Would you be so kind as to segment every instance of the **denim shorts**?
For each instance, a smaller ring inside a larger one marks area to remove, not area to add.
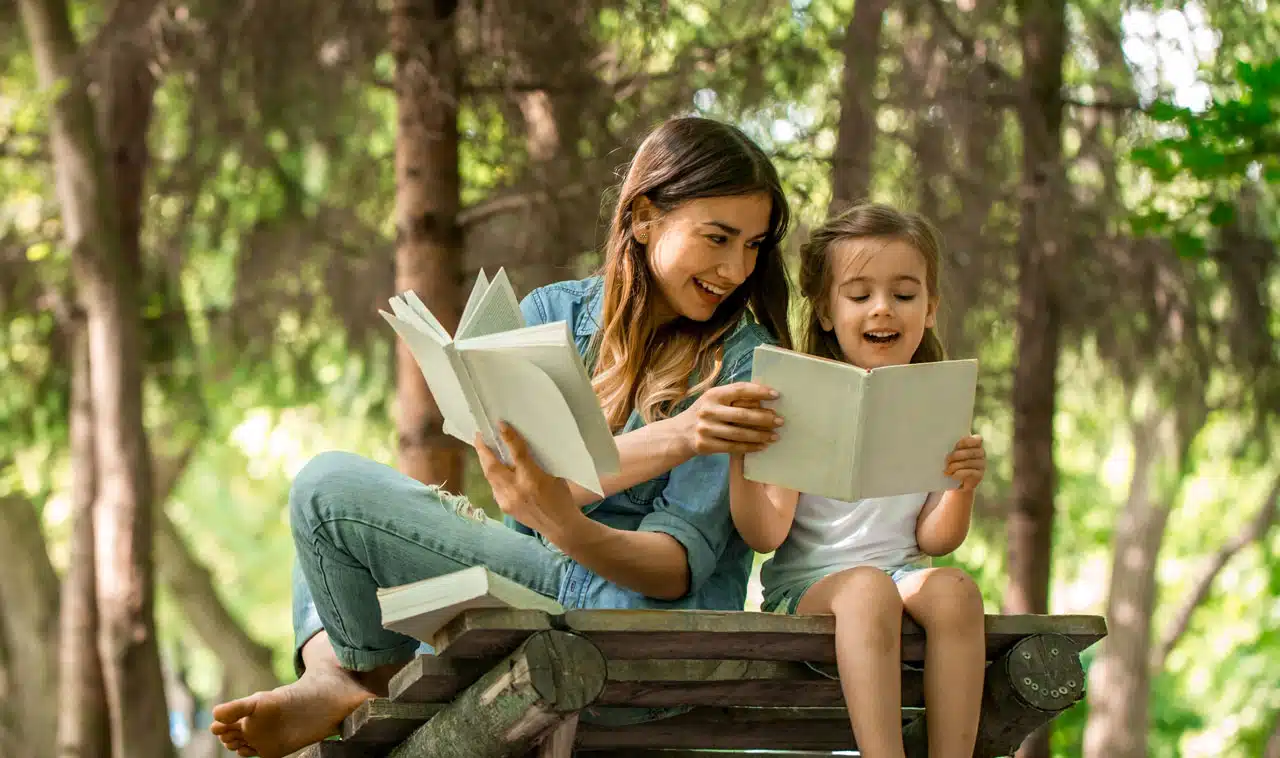
[[[809,577],[785,586],[766,590],[761,607],[761,611],[794,615],[801,599],[813,585],[828,576],[824,574]],[[893,567],[882,568],[896,584],[908,575],[931,567],[931,561],[926,560]]]

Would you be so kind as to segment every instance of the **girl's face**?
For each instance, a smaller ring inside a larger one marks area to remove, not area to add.
[[[938,298],[926,289],[926,262],[923,254],[909,244],[896,239],[865,238],[839,241],[828,250],[831,282],[820,320],[823,330],[834,331],[846,361],[864,369],[909,363],[923,337],[925,329],[934,326]]]
[[[648,268],[662,296],[657,305],[657,323],[664,323],[681,316],[699,322],[709,320],[719,305],[748,278],[755,268],[758,250],[770,228],[771,197],[762,194],[692,199],[663,214],[645,198],[638,199],[634,213],[636,238],[645,245]]]

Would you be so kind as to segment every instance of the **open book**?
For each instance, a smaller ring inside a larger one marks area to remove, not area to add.
[[[527,327],[506,273],[501,268],[490,283],[481,270],[464,309],[456,334],[452,339],[437,319],[411,290],[390,299],[392,313],[379,311],[409,347],[444,418],[444,431],[471,445],[476,433],[510,465],[510,454],[498,436],[499,422],[505,421],[525,439],[535,460],[549,474],[572,481],[603,497],[600,477],[620,470],[619,452],[566,321]]]
[[[757,346],[754,351],[752,381],[779,391],[779,398],[766,404],[785,419],[777,440],[762,451],[744,456],[744,475],[748,479],[845,501],[953,489],[960,483],[944,474],[945,460],[960,439],[970,434],[977,382],[977,361],[959,360],[889,366],[869,370],[772,346]]]
[[[510,608],[541,610],[553,614],[565,613],[565,609],[556,601],[495,573],[483,566],[476,566],[445,575],[394,587],[377,589],[383,627],[431,644],[435,632],[464,611],[473,608]]]

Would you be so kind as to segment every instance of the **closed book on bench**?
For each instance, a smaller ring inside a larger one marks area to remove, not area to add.
[[[502,576],[481,565],[456,572],[390,588],[380,588],[377,593],[384,627],[430,644],[436,632],[464,611],[475,608],[508,608],[538,610],[553,614],[564,613],[565,609],[557,601]]]
[[[744,456],[745,478],[844,501],[940,491],[957,487],[960,482],[943,474],[946,460],[958,441],[971,433],[978,366],[972,359],[886,366],[868,370],[849,364],[762,344],[754,349],[752,381],[776,390],[780,398],[763,404],[774,409],[786,422],[778,430],[779,439],[760,452]]]

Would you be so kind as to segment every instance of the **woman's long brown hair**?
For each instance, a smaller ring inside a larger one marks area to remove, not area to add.
[[[790,222],[790,212],[775,167],[761,149],[735,126],[699,117],[681,117],[664,122],[647,136],[632,160],[622,184],[610,228],[603,271],[604,286],[601,327],[596,336],[593,385],[612,429],[619,430],[635,410],[647,423],[670,414],[679,402],[708,388],[715,382],[723,361],[723,339],[748,312],[783,346],[791,346],[787,313],[789,288],[779,246]],[[645,249],[634,237],[632,210],[634,201],[644,196],[661,212],[667,212],[684,202],[698,198],[768,193],[772,201],[768,231],[759,248],[755,269],[705,323],[681,317],[658,328],[650,315],[662,294],[653,280]],[[690,377],[697,377],[697,385],[689,387]]]
[[[803,351],[809,354],[844,362],[844,356],[834,332],[822,329],[820,309],[825,308],[833,280],[830,250],[840,242],[864,239],[897,239],[909,244],[921,253],[926,263],[925,289],[929,299],[936,301],[939,296],[941,249],[940,237],[930,222],[919,214],[902,211],[883,204],[865,203],[853,206],[814,229],[800,250],[801,265],[800,286],[807,304],[808,318],[803,340]],[[921,342],[912,357],[911,364],[945,360],[946,354],[935,328],[926,328]]]

